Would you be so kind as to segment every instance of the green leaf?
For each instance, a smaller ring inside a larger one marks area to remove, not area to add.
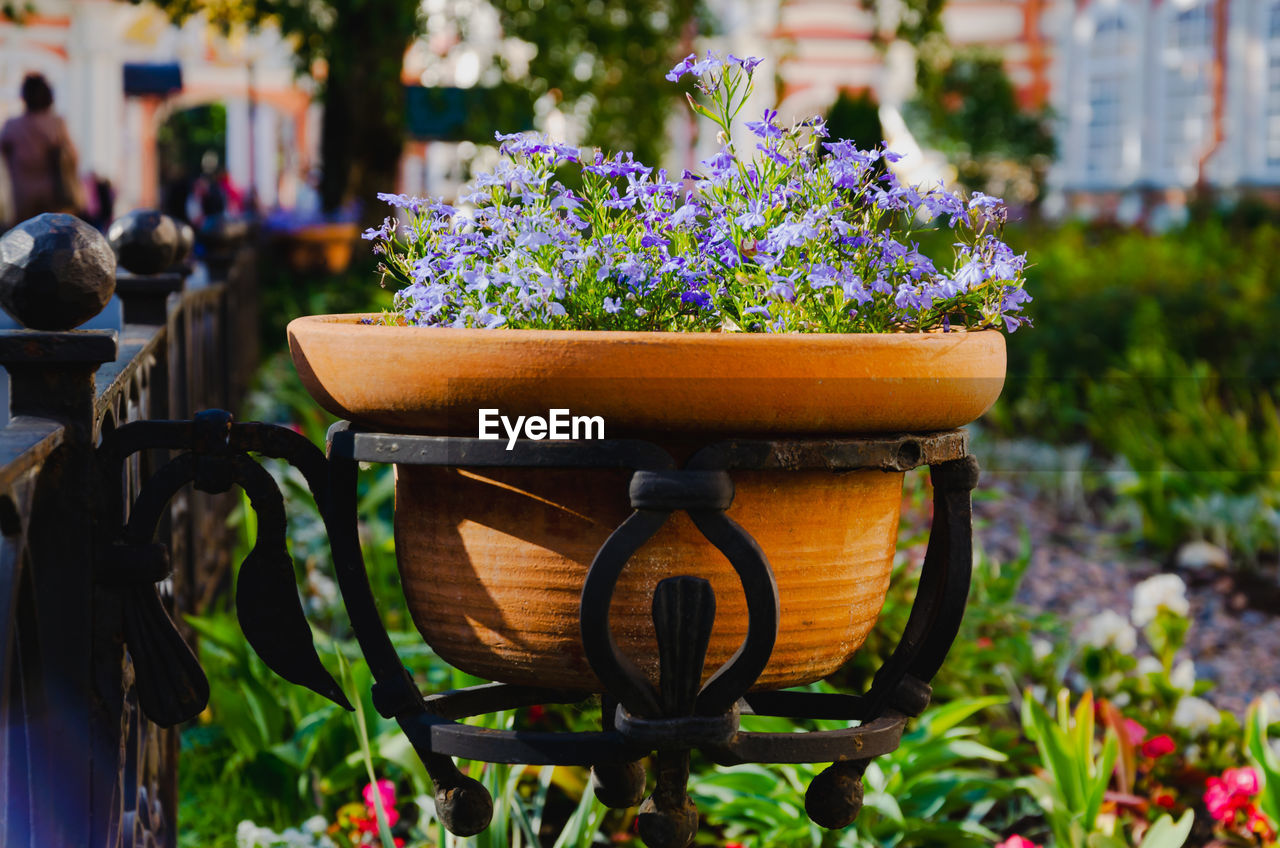
[[[1088,800],[1082,820],[1085,827],[1088,831],[1093,831],[1110,780],[1119,751],[1119,741],[1114,732],[1109,731],[1104,744],[1102,759],[1098,767],[1091,786]]]
[[[1007,704],[1009,699],[1000,696],[990,696],[982,698],[957,700],[928,710],[925,715],[922,724],[931,736],[941,736],[956,727],[981,710]]]
[[[1149,828],[1141,844],[1141,848],[1182,848],[1190,834],[1194,821],[1193,810],[1187,810],[1175,825],[1170,816],[1164,815]]]
[[[1280,822],[1280,762],[1270,747],[1267,734],[1269,717],[1263,704],[1259,701],[1255,701],[1248,710],[1245,723],[1245,742],[1248,755],[1261,774],[1263,784],[1260,796],[1260,804],[1264,813],[1274,822]]]

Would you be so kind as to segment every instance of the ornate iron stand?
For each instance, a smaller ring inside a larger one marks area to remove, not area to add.
[[[654,753],[656,783],[640,812],[640,835],[651,848],[681,848],[693,841],[699,816],[686,792],[691,750],[699,749],[714,762],[833,762],[809,786],[805,811],[820,826],[840,829],[853,821],[862,805],[862,774],[869,759],[896,749],[907,719],[928,706],[931,681],[956,635],[964,610],[971,572],[971,493],[979,473],[962,431],[878,438],[716,442],[695,453],[682,468],[657,444],[632,440],[569,442],[521,441],[511,450],[496,441],[369,432],[343,422],[330,429],[327,456],[292,429],[233,421],[216,409],[189,421],[144,421],[121,426],[99,449],[105,479],[118,479],[127,457],[146,449],[182,450],[144,485],[117,538],[104,555],[111,584],[130,594],[124,635],[136,666],[140,703],[149,716],[164,726],[182,721],[202,710],[209,692],[202,671],[167,617],[151,585],[167,574],[165,550],[151,541],[167,500],[188,483],[211,493],[242,485],[259,515],[257,543],[240,570],[236,595],[238,615],[247,640],[276,673],[348,707],[345,696],[318,659],[302,609],[286,544],[283,499],[269,474],[249,454],[283,458],[301,470],[324,519],[345,608],[374,677],[373,698],[379,713],[398,722],[433,777],[439,815],[449,831],[466,836],[485,829],[493,802],[481,784],[458,771],[453,756],[492,762],[591,766],[598,797],[610,807],[640,804],[647,786],[643,759]],[[630,470],[631,513],[599,550],[581,588],[580,623],[586,657],[604,688],[602,729],[586,733],[499,731],[463,725],[461,718],[535,704],[577,702],[585,693],[493,683],[424,697],[399,659],[376,609],[357,534],[356,489],[360,462],[447,466]],[[918,592],[902,639],[864,696],[788,691],[748,692],[772,653],[780,619],[778,591],[764,551],[725,513],[733,500],[732,472],[742,470],[906,470],[929,464],[934,488],[934,515]],[[693,574],[662,580],[654,591],[653,617],[660,655],[660,678],[656,688],[618,648],[608,623],[610,600],[630,557],[678,510],[686,511],[703,535],[727,557],[742,583],[749,614],[748,633],[735,655],[701,685],[705,656],[716,613],[711,583]],[[847,729],[804,733],[758,733],[739,730],[741,713],[851,722]]]

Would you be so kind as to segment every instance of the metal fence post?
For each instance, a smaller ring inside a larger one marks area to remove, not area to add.
[[[33,604],[31,632],[17,634],[30,667],[20,669],[25,726],[4,728],[14,753],[13,736],[19,735],[29,779],[26,787],[8,786],[26,797],[27,815],[5,823],[6,844],[14,847],[102,845],[111,825],[120,743],[119,706],[100,693],[120,689],[120,642],[99,639],[112,614],[97,603],[93,572],[95,520],[99,490],[94,457],[95,373],[101,364],[116,359],[118,340],[115,330],[71,330],[103,307],[114,289],[115,258],[101,234],[69,215],[44,215],[25,223],[4,240],[0,281],[0,302],[22,324],[44,329],[0,332],[0,363],[9,371],[11,414],[16,421],[27,417],[51,420],[63,427],[63,441],[48,457],[36,483],[27,532],[28,597],[15,600]]]

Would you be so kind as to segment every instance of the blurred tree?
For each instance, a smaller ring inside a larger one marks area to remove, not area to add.
[[[177,22],[199,12],[224,31],[274,22],[295,45],[299,71],[317,77],[325,106],[320,151],[324,165],[321,194],[326,209],[332,210],[354,197],[365,201],[395,185],[405,132],[405,103],[401,75],[404,53],[422,29],[421,0],[152,0]],[[662,78],[695,32],[699,0],[492,0],[506,34],[534,44],[537,49],[524,82],[536,97],[550,92],[567,108],[581,107],[587,114],[587,142],[612,149],[627,148],[646,158],[656,157],[665,136],[665,118],[680,91]],[[367,203],[370,215],[382,211]]]
[[[947,0],[899,0],[895,3],[860,0],[862,7],[875,15],[877,23],[873,39],[882,47],[894,39],[916,47],[916,98],[907,111],[908,122],[922,142],[943,152],[956,168],[959,179],[966,185],[1004,196],[1014,202],[1028,203],[1036,199],[1055,146],[1047,110],[1027,111],[1021,107],[998,54],[973,49],[955,50],[947,38],[942,18]]]
[[[1037,196],[1055,147],[1046,110],[1030,111],[1021,107],[1000,55],[973,49],[955,51],[938,44],[933,50],[921,50],[917,80],[918,93],[908,115],[922,142],[941,150],[957,168],[959,179],[969,187],[1002,195],[1012,202],[1032,202]]]
[[[534,44],[538,49],[529,66],[529,83],[535,95],[553,93],[567,111],[579,108],[586,112],[586,143],[610,150],[632,150],[640,160],[656,161],[666,136],[666,119],[673,105],[683,96],[683,88],[665,81],[664,76],[680,57],[693,50],[690,45],[701,21],[709,20],[699,0],[492,0],[507,34]]]
[[[863,91],[853,94],[841,89],[837,98],[826,113],[826,127],[831,139],[848,139],[856,143],[862,150],[879,146],[884,140],[883,129],[880,122],[878,106],[870,92]]]
[[[367,214],[382,214],[370,201],[376,193],[395,187],[404,136],[404,98],[401,75],[404,53],[420,31],[419,0],[151,0],[177,22],[203,12],[211,24],[225,31],[273,22],[294,45],[298,70],[318,78],[324,105],[321,140],[322,169],[321,196],[325,209],[331,211],[355,197],[366,202]]]

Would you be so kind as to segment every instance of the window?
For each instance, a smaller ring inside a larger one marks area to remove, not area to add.
[[[1086,176],[1091,181],[1113,182],[1125,177],[1125,149],[1126,133],[1132,119],[1132,109],[1129,99],[1137,83],[1137,59],[1138,41],[1131,21],[1117,9],[1101,11],[1095,21],[1087,53],[1088,69],[1086,88],[1087,117],[1084,159]]]
[[[1263,138],[1265,166],[1269,169],[1280,169],[1280,2],[1272,2],[1269,7],[1266,20],[1265,43],[1264,114]]]
[[[1213,0],[1185,5],[1169,3],[1164,12],[1166,16],[1160,57],[1161,61],[1163,118],[1161,124],[1161,168],[1179,181],[1187,182],[1195,179],[1200,158],[1208,141],[1212,116],[1212,99],[1210,85],[1212,58]]]

